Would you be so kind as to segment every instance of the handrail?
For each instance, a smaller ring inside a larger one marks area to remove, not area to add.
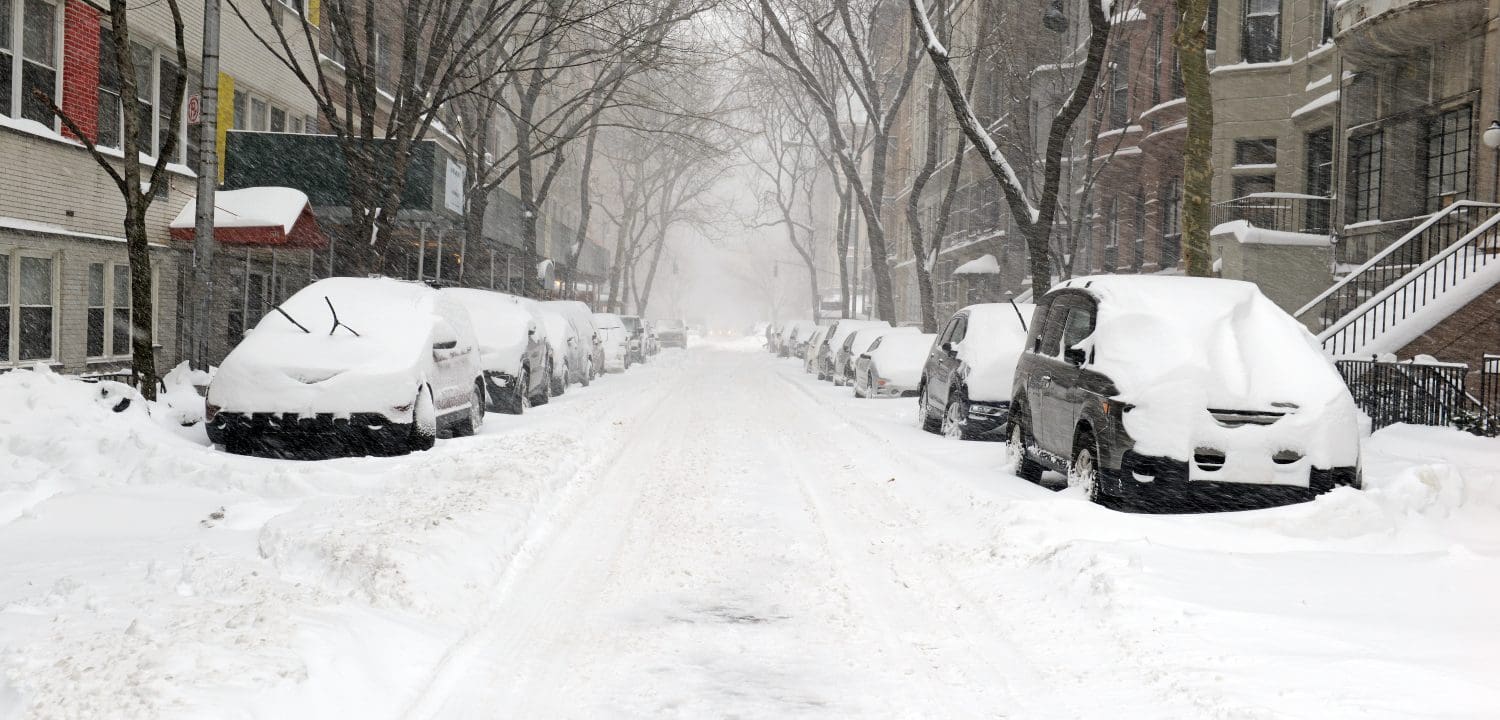
[[[1490,264],[1489,255],[1500,255],[1500,233],[1495,232],[1500,225],[1500,213],[1496,213],[1451,245],[1392,283],[1318,334],[1317,339],[1330,354],[1336,357],[1360,350],[1363,346],[1423,307],[1456,283]],[[1388,308],[1379,317],[1379,328],[1370,327],[1376,308]],[[1493,247],[1482,248],[1476,240],[1487,235]],[[1465,250],[1472,250],[1456,264],[1446,262]],[[1351,326],[1360,321],[1359,336],[1349,337]],[[1414,296],[1405,291],[1418,285],[1420,280],[1421,296]],[[1442,275],[1432,275],[1440,265],[1450,266]],[[1389,302],[1399,293],[1403,295],[1395,306]],[[1391,317],[1394,309],[1401,313],[1399,317]]]
[[[1332,285],[1292,314],[1299,319],[1308,312],[1344,287],[1356,281],[1359,276],[1408,244],[1444,218],[1459,211],[1474,208],[1500,209],[1500,204],[1464,200],[1455,202],[1442,210],[1432,214],[1424,221],[1399,239],[1377,253],[1347,276]]]

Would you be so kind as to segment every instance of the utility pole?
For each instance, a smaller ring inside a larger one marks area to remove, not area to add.
[[[204,0],[201,85],[199,103],[199,151],[195,208],[195,228],[193,254],[193,291],[194,305],[192,311],[191,364],[195,369],[207,370],[209,361],[208,341],[210,324],[209,317],[213,304],[213,258],[215,247],[214,226],[215,206],[214,197],[218,180],[217,145],[217,128],[220,16],[220,0]]]

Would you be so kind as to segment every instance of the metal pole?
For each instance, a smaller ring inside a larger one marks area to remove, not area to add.
[[[333,234],[328,234],[328,270],[327,277],[334,277],[334,272],[335,242]]]
[[[241,320],[242,332],[249,330],[248,300],[251,270],[251,251],[247,246],[245,255],[244,278],[242,297],[242,309]]]
[[[456,279],[459,284],[462,284],[465,266],[467,238],[467,232],[463,232],[461,236],[461,241],[458,262],[458,274]]]
[[[269,294],[271,306],[278,305],[280,300],[277,290],[277,275],[278,271],[277,256],[276,249],[271,249],[271,268]]]
[[[438,233],[437,242],[437,250],[435,264],[435,281],[441,281],[442,277],[443,243],[444,232],[440,229]]]
[[[494,282],[495,278],[495,254],[493,248],[489,252],[489,289],[493,290],[495,286]]]
[[[416,280],[420,282],[424,280],[425,270],[425,255],[426,241],[425,239],[426,225],[419,225],[419,242],[417,270],[417,276]]]
[[[191,321],[190,355],[191,367],[206,371],[209,361],[208,347],[209,321],[213,296],[213,281],[212,266],[215,247],[214,228],[214,198],[218,176],[217,159],[217,107],[219,56],[220,6],[219,0],[205,0],[203,13],[202,70],[199,107],[199,147],[195,207],[195,230],[193,252],[193,302]]]

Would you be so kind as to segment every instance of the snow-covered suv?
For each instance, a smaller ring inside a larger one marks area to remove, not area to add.
[[[950,438],[973,440],[1005,440],[1011,404],[1011,387],[1017,362],[1023,350],[1027,331],[1024,319],[1033,309],[1030,304],[986,303],[968,306],[956,313],[944,327],[929,353],[919,383],[918,418],[924,430],[941,433]]]
[[[1254,284],[1230,280],[1152,276],[1104,276],[1073,279],[1052,290],[1039,301],[1014,379],[1010,442],[1018,476],[1038,482],[1044,467],[1064,472],[1096,502],[1126,504],[1154,510],[1242,509],[1302,501],[1338,486],[1359,486],[1359,434],[1355,404],[1332,363],[1302,325],[1262,295]]]

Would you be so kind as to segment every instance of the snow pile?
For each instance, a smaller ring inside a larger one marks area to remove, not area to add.
[[[1209,446],[1227,453],[1223,479],[1251,475],[1261,478],[1273,470],[1276,481],[1306,485],[1305,463],[1271,468],[1271,455],[1283,450],[1297,451],[1316,468],[1355,466],[1359,448],[1355,405],[1337,371],[1305,328],[1264,296],[1252,283],[1219,279],[1146,276],[1101,276],[1073,279],[1063,286],[1087,291],[1100,300],[1095,332],[1077,345],[1093,359],[1084,367],[1103,373],[1117,385],[1119,399],[1134,406],[1124,414],[1124,424],[1139,453],[1191,461],[1195,447]],[[1271,425],[1224,426],[1208,414],[1212,410],[1286,413]]]
[[[1245,220],[1233,220],[1215,226],[1209,234],[1213,236],[1231,236],[1239,243],[1248,244],[1313,247],[1328,247],[1332,244],[1331,236],[1323,234],[1314,234],[1275,230],[1256,227]]]
[[[965,383],[970,399],[976,401],[1010,401],[1016,365],[1024,348],[1027,333],[1022,318],[1029,325],[1036,306],[1028,304],[989,303],[972,305],[963,310],[968,313],[967,331],[962,340],[955,344],[958,358],[968,367]]]
[[[978,274],[998,274],[1000,270],[999,261],[991,254],[984,254],[977,258],[967,262],[954,269],[952,275]]]

